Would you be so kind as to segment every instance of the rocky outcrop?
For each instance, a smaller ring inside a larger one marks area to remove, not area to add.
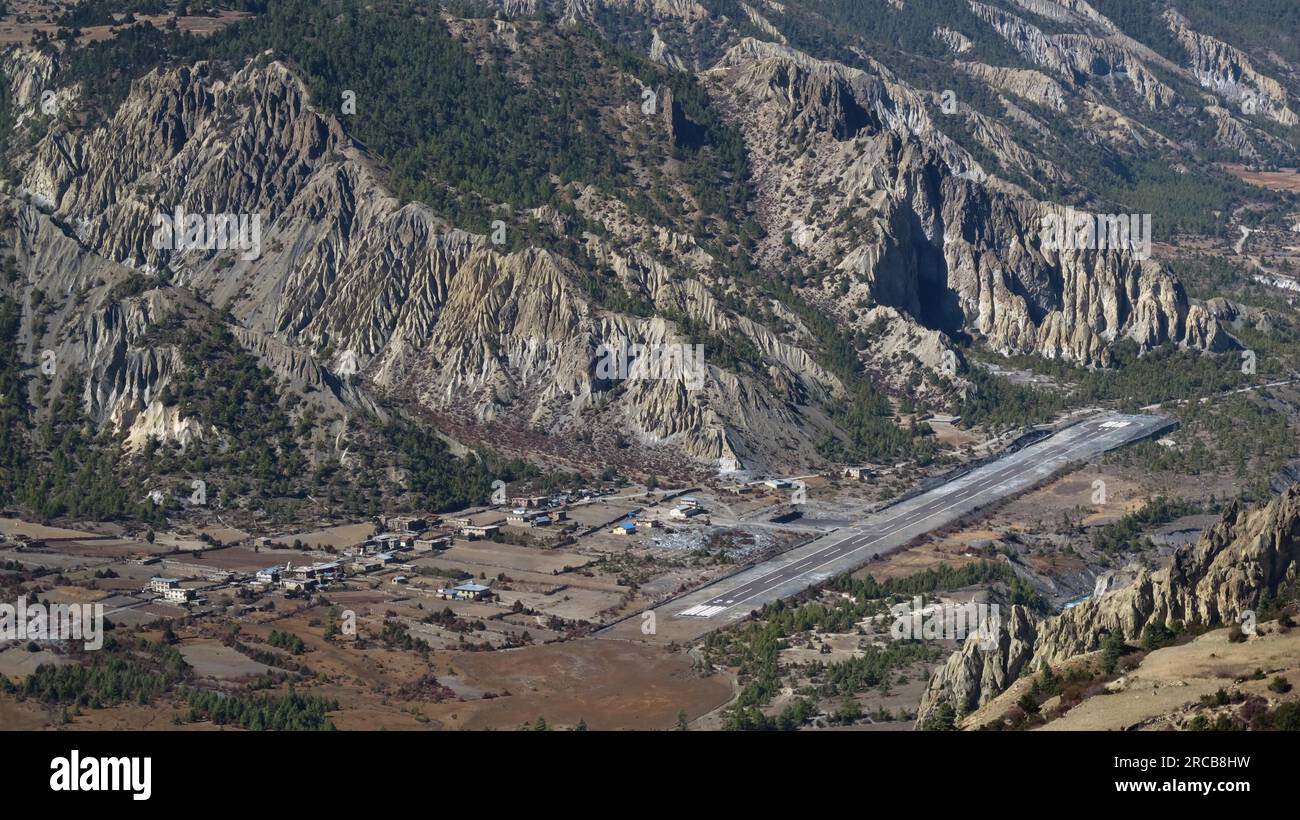
[[[1263,116],[1287,126],[1295,125],[1300,119],[1289,106],[1289,97],[1284,87],[1276,80],[1257,71],[1248,56],[1240,50],[1220,40],[1193,30],[1182,15],[1172,9],[1165,12],[1164,18],[1170,29],[1187,50],[1191,71],[1203,87],[1212,91],[1231,106],[1248,115]]]
[[[885,67],[868,59],[869,71],[819,59],[787,46],[745,38],[725,54],[709,75],[726,80],[728,93],[760,103],[775,104],[770,110],[781,115],[778,127],[803,138],[825,132],[842,143],[862,133],[870,137],[886,132],[901,135],[927,134],[932,145],[955,171],[980,180],[986,176],[982,168],[932,123],[928,97],[900,81]]]
[[[710,16],[708,10],[696,0],[600,0],[606,5],[613,7],[622,7],[644,15],[662,18],[673,18],[688,22],[702,20]]]
[[[1051,182],[1058,183],[1067,181],[1070,177],[1053,163],[1022,147],[1010,128],[999,118],[989,117],[973,109],[962,108],[967,130],[976,141],[993,156],[997,158],[1000,169],[1009,174],[1018,173],[1020,178],[1041,183]],[[995,183],[1000,190],[1011,192],[1024,196],[1028,195],[1023,189],[998,179]]]
[[[122,299],[109,298],[117,286],[127,280],[131,272],[83,248],[67,229],[29,203],[0,196],[4,211],[14,217],[13,245],[23,278],[36,283],[51,309],[44,321],[45,332],[33,327],[25,346],[51,361],[53,386],[58,387],[69,377],[84,375],[83,407],[92,422],[125,430],[165,387],[179,357],[172,345],[150,344],[150,331],[176,314],[184,303],[155,289]]]
[[[852,326],[869,337],[874,376],[882,383],[900,392],[910,385],[918,398],[937,407],[947,406],[949,398],[966,396],[971,386],[955,370],[960,359],[951,341],[945,334],[922,326],[895,308],[879,305],[848,320]]]
[[[1117,31],[1113,23],[1084,0],[1012,0],[1016,5],[1034,14],[1059,23],[1080,23],[1096,25],[1109,34]]]
[[[1063,112],[1067,110],[1065,89],[1057,82],[1041,72],[1029,69],[1017,69],[996,67],[976,62],[956,62],[956,66],[991,87],[1053,110]]]
[[[1246,612],[1258,607],[1261,600],[1300,580],[1300,485],[1292,485],[1271,501],[1252,510],[1235,501],[1196,543],[1175,552],[1171,565],[1154,571],[1141,569],[1131,584],[1034,624],[1020,607],[1013,607],[1003,622],[997,648],[984,651],[973,637],[932,675],[918,711],[919,724],[945,703],[959,713],[972,711],[996,697],[1023,671],[1061,663],[1071,657],[1098,649],[1107,633],[1120,633],[1126,641],[1137,642],[1148,624],[1216,626],[1238,622]]]
[[[972,49],[974,46],[971,40],[961,32],[942,26],[936,28],[932,34],[937,39],[944,43],[954,54],[962,54]]]
[[[662,39],[659,29],[655,28],[652,32],[652,39],[649,54],[651,60],[678,71],[686,71],[686,65],[682,59],[673,53],[667,43]]]
[[[973,710],[1015,682],[1031,665],[1038,625],[1034,615],[1020,605],[1009,607],[1006,616],[998,619],[996,645],[982,644],[978,637],[973,635],[944,664],[934,671],[923,694],[917,720],[918,727],[933,716],[942,704],[948,704],[958,716]]]
[[[1082,85],[1109,85],[1117,90],[1124,86],[1150,110],[1166,108],[1174,104],[1176,95],[1173,89],[1157,77],[1134,51],[1113,40],[1084,34],[1045,34],[1042,30],[1019,17],[992,6],[972,0],[970,6],[975,15],[991,27],[1030,62],[1043,67],[1065,80],[1072,87]]]
[[[1263,596],[1272,596],[1281,587],[1295,582],[1300,575],[1300,485],[1293,485],[1267,504],[1250,510],[1239,502],[1231,504],[1219,520],[1193,545],[1176,552],[1171,566],[1155,571],[1142,570],[1129,587],[1065,612],[1045,625],[1036,644],[1034,660],[1051,664],[1098,647],[1105,632],[1118,631],[1129,641],[1139,641],[1146,626],[1153,623],[1172,627],[1181,623],[1211,626],[1238,622],[1244,612],[1257,608]]]
[[[765,34],[782,44],[788,44],[786,37],[768,20],[755,8],[747,3],[741,3],[741,6],[745,13],[749,22]]]
[[[874,74],[820,61],[785,47],[748,40],[730,52],[708,75],[745,130],[760,194],[759,215],[768,233],[767,250],[774,266],[789,243],[835,274],[821,280],[813,296],[821,303],[875,303],[896,308],[926,327],[977,334],[996,350],[1007,353],[1030,353],[1088,364],[1104,363],[1110,343],[1127,337],[1143,348],[1169,343],[1219,351],[1234,344],[1213,317],[1189,302],[1179,282],[1162,266],[1122,249],[1058,249],[1046,240],[1043,221],[1060,210],[1000,184],[938,130],[923,97],[882,71]]]
[[[576,23],[597,24],[600,10],[610,8],[658,19],[674,19],[686,22],[698,21],[708,17],[708,11],[695,0],[488,0],[491,4],[507,15],[533,15],[544,9],[555,16],[563,26]]]
[[[0,69],[8,85],[8,98],[14,121],[11,127],[18,128],[30,118],[42,114],[42,98],[47,91],[52,93],[57,107],[65,106],[75,95],[72,89],[59,89],[54,81],[55,63],[50,55],[34,49],[12,49],[5,52],[0,61]]]

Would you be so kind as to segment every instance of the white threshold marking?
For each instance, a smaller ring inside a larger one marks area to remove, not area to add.
[[[679,613],[680,616],[709,618],[727,609],[729,607],[717,605],[702,605],[704,604],[691,607]]]

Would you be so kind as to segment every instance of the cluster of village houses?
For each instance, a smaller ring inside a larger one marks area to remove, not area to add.
[[[349,551],[340,559],[295,565],[290,561],[283,567],[276,565],[259,569],[244,585],[255,592],[269,592],[276,589],[288,592],[312,592],[341,580],[347,570],[356,573],[370,573],[393,565],[410,570],[410,565],[402,562],[399,553],[437,549],[450,546],[450,536],[439,536],[435,538],[417,538],[409,534],[385,533],[373,537],[355,549]],[[157,594],[169,603],[184,604],[197,600],[196,589],[182,587],[179,578],[154,576],[145,591]],[[493,597],[488,585],[471,582],[436,591],[440,598],[483,600]],[[408,576],[398,575],[393,578],[393,583],[405,583]],[[232,580],[225,577],[213,580]]]
[[[545,496],[511,498],[511,510],[504,514],[489,509],[465,512],[443,519],[436,516],[390,516],[382,522],[386,530],[343,552],[338,559],[303,564],[265,567],[246,580],[246,586],[253,591],[311,592],[342,579],[346,572],[361,574],[379,571],[394,565],[399,569],[413,569],[400,557],[402,553],[424,553],[450,548],[455,535],[472,540],[493,538],[500,532],[503,521],[511,526],[539,527],[567,520],[564,499]],[[156,594],[169,603],[184,604],[197,600],[197,590],[182,586],[179,578],[154,576],[143,592]],[[487,600],[494,596],[489,585],[471,582],[437,590],[437,596],[447,599]],[[263,537],[255,540],[259,547],[273,546],[271,539]],[[406,583],[408,576],[396,575],[393,583]],[[220,573],[222,582],[232,580],[230,573]]]
[[[678,503],[668,514],[669,518],[676,521],[686,521],[701,516],[706,515],[708,511],[694,497],[684,497],[679,499]],[[631,535],[638,532],[638,521],[635,513],[629,513],[626,520],[618,523],[612,528],[611,532],[616,535]],[[655,519],[649,519],[649,525],[652,529],[660,527],[660,522]]]

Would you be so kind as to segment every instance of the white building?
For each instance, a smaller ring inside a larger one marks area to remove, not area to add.
[[[279,578],[281,569],[277,566],[272,566],[260,569],[256,573],[256,579],[259,583],[270,584],[274,584]]]

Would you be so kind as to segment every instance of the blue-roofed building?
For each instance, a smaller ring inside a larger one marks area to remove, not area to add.
[[[449,589],[441,588],[437,591],[438,596],[445,599],[474,600],[483,600],[491,598],[493,594],[489,586],[474,581],[470,581]]]

